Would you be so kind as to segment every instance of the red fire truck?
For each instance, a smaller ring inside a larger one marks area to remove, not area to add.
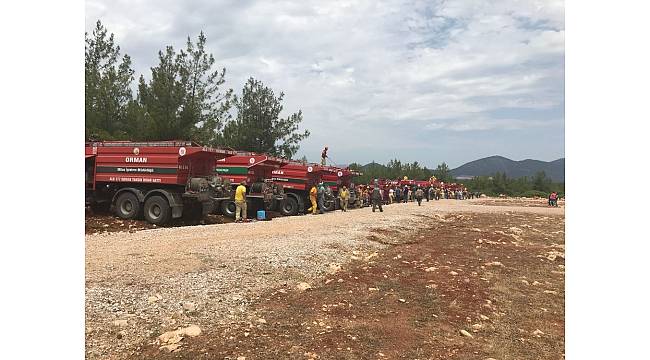
[[[309,193],[312,186],[318,184],[321,180],[322,166],[315,164],[307,164],[296,161],[289,161],[280,168],[272,171],[272,180],[275,184],[279,184],[283,187],[286,198],[280,205],[279,210],[282,215],[288,216],[292,216],[304,211],[310,206]]]
[[[340,208],[338,196],[338,192],[342,186],[346,186],[350,191],[349,206],[354,207],[356,203],[356,192],[352,190],[353,182],[353,178],[356,176],[361,176],[359,172],[351,170],[348,168],[342,168],[330,166],[321,166],[322,171],[321,176],[321,180],[325,186],[330,188],[335,199],[333,204],[336,209]],[[329,205],[326,201],[326,207]]]
[[[132,142],[124,141],[103,141],[85,143],[86,203],[92,205],[108,204],[118,217],[125,219],[134,219],[143,215],[148,222],[159,225],[165,224],[172,219],[183,217],[193,221],[212,211],[215,199],[225,198],[229,197],[230,185],[214,174],[214,166],[215,160],[235,155],[235,151],[203,147],[192,142],[183,141]]]
[[[258,209],[273,210],[278,208],[285,198],[282,185],[274,183],[272,179],[272,171],[278,169],[283,165],[287,164],[288,160],[271,156],[249,152],[239,152],[234,156],[220,159],[216,161],[215,172],[232,184],[233,190],[242,181],[246,182],[247,192],[247,207],[250,212],[255,213]],[[231,198],[218,201],[215,205],[216,210],[220,211],[223,215],[234,217],[235,213],[234,192]]]

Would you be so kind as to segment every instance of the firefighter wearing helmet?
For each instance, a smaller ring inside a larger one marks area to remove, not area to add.
[[[317,190],[316,185],[313,185],[310,190],[309,195],[310,201],[312,206],[306,212],[310,212],[314,215],[318,214],[317,197]]]

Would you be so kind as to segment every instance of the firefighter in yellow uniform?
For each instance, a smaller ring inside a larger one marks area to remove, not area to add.
[[[242,181],[236,189],[235,196],[235,203],[236,207],[235,216],[235,221],[239,223],[240,219],[246,220],[247,215],[246,192],[245,181]]]
[[[346,187],[345,184],[339,192],[339,201],[341,210],[345,212],[347,211],[348,203],[350,195]]]
[[[315,185],[314,184],[310,190],[309,195],[312,206],[306,211],[308,212],[312,212],[313,216],[314,215],[318,214],[317,199],[317,189]]]

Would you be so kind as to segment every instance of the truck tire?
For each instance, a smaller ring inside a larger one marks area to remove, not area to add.
[[[221,211],[222,215],[223,215],[230,218],[234,218],[235,216],[236,206],[234,201],[230,200],[225,200],[221,202]]]
[[[297,214],[298,212],[298,204],[296,200],[292,197],[288,197],[284,199],[280,205],[280,213],[284,216],[293,216]]]
[[[324,210],[328,212],[334,211],[336,208],[336,201],[332,200],[334,201],[326,202],[324,204]]]
[[[161,225],[165,224],[170,220],[171,216],[171,209],[167,200],[160,196],[156,195],[152,196],[145,201],[144,208],[144,216],[147,221],[153,224],[157,225]]]
[[[115,212],[117,216],[123,219],[129,220],[137,218],[140,214],[140,203],[136,195],[132,193],[127,191],[119,195],[115,203]]]

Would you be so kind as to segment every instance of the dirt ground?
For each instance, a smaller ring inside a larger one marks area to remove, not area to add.
[[[143,220],[124,220],[117,217],[107,211],[93,211],[87,209],[85,219],[85,231],[86,235],[117,232],[127,232],[132,233],[141,230],[158,228],[158,227]],[[208,215],[203,221],[202,225],[230,223],[233,219],[218,215]],[[168,227],[189,226],[190,224],[183,222],[183,220],[176,220],[163,227]]]
[[[509,206],[532,207],[548,207],[548,200],[544,198],[532,198],[513,197],[509,198],[487,198],[477,199],[473,202],[477,205],[502,206]],[[558,202],[558,207],[563,208],[565,205],[565,200],[561,199]]]
[[[564,208],[544,207],[544,199],[519,203],[502,199],[478,199],[462,201],[446,200],[385,206],[384,213],[372,213],[369,208],[321,215],[278,218],[268,222],[177,227],[132,232],[104,233],[86,236],[86,357],[116,359],[400,359],[562,359],[564,355]],[[168,333],[192,325],[197,325],[201,332]]]

